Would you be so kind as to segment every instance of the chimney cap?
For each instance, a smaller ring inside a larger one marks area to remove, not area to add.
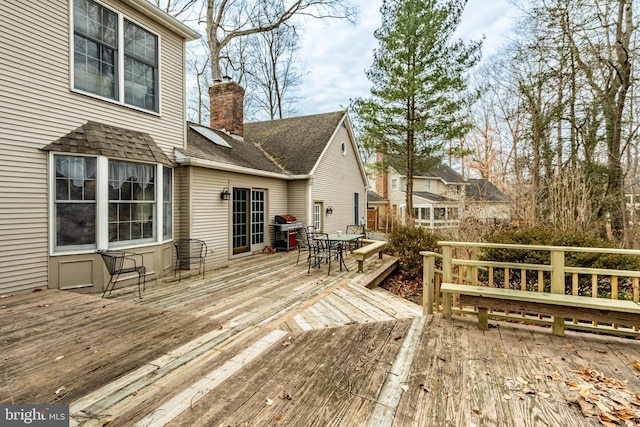
[[[229,76],[226,75],[222,77],[222,79],[224,82],[228,82],[232,81],[232,78]]]
[[[221,83],[223,81],[220,79],[214,79],[213,84],[216,85]]]

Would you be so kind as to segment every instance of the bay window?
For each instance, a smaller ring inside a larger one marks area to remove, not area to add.
[[[171,168],[162,165],[133,162],[111,159],[100,156],[81,156],[53,154],[55,196],[53,196],[53,252],[80,251],[90,249],[131,246],[170,240],[173,232],[172,215],[173,172]]]
[[[159,40],[158,36],[93,0],[73,0],[73,42],[74,46],[73,65],[73,88],[91,94],[112,100],[116,102],[159,113]]]

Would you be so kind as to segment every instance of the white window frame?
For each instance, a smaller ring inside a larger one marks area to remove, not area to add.
[[[391,181],[391,189],[394,190],[398,190],[398,179],[396,178],[392,178]]]
[[[162,73],[161,54],[161,35],[132,18],[106,5],[98,0],[91,0],[94,2],[117,15],[118,19],[117,25],[118,35],[118,40],[116,76],[117,78],[117,99],[113,99],[80,89],[75,88],[74,83],[75,79],[74,48],[74,6],[75,0],[69,1],[69,17],[70,21],[69,26],[70,35],[69,40],[69,57],[70,79],[69,83],[71,91],[108,102],[147,113],[160,116],[162,113],[162,84],[161,77]],[[123,102],[125,98],[124,69],[124,21],[125,19],[154,35],[157,39],[157,111],[147,109]]]
[[[172,223],[171,237],[166,239],[163,236],[163,190],[164,182],[163,177],[165,165],[141,162],[155,166],[155,200],[154,235],[153,239],[144,239],[109,243],[108,213],[109,209],[109,181],[108,170],[109,158],[104,156],[88,155],[73,153],[49,152],[49,159],[49,213],[49,228],[50,232],[49,245],[49,251],[51,256],[77,254],[91,252],[113,248],[129,248],[149,246],[172,240],[174,227]],[[56,248],[56,217],[55,213],[56,195],[55,189],[56,182],[55,155],[61,156],[82,157],[91,157],[97,159],[96,166],[96,234],[95,245],[70,245],[63,248]],[[175,195],[172,187],[171,192],[172,213],[174,211],[174,205]],[[172,175],[172,183],[175,178],[175,169],[170,168]],[[171,219],[173,223],[173,213]]]
[[[425,191],[430,191],[431,189],[431,181],[429,180],[425,180],[425,184],[424,185]]]

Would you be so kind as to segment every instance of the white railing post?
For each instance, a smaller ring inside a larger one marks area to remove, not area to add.
[[[435,259],[436,253],[427,251],[423,251],[419,253],[423,256],[423,315],[429,315],[433,314],[434,308],[435,282]]]
[[[565,254],[563,250],[554,249],[550,251],[550,262],[552,270],[551,273],[551,293],[556,294],[565,294]],[[564,317],[553,316],[553,321],[552,330],[555,336],[564,336],[564,331],[565,321]]]

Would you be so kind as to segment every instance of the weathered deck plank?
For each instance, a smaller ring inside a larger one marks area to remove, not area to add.
[[[45,291],[0,298],[0,403],[70,403],[75,417],[71,425],[93,426],[170,425],[247,425],[330,426],[383,425],[405,426],[512,425],[596,426],[596,418],[586,418],[568,402],[577,394],[566,385],[583,366],[595,369],[610,377],[627,381],[630,390],[640,392],[640,377],[631,364],[640,354],[640,341],[569,332],[565,338],[555,337],[542,328],[497,322],[487,331],[478,331],[473,318],[444,321],[440,315],[420,317],[420,307],[378,289],[364,289],[366,278],[375,276],[374,268],[389,261],[365,263],[365,274],[319,269],[307,274],[306,265],[295,266],[295,254],[278,254],[244,260],[202,276],[150,283],[141,301],[135,287],[116,289],[110,299],[59,291]],[[411,326],[424,321],[419,333]]]

